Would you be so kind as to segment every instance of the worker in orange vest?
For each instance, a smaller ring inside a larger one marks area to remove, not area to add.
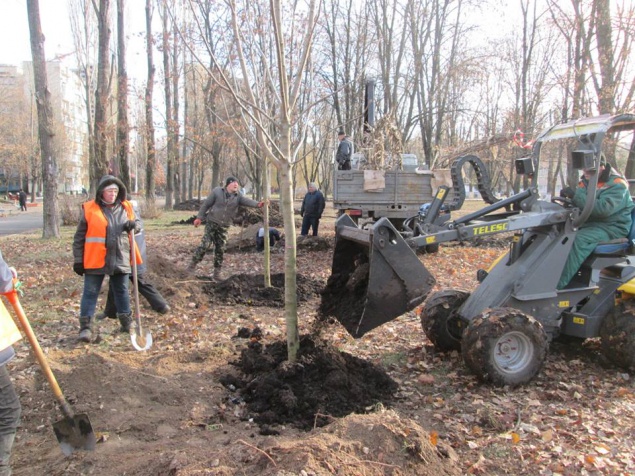
[[[132,205],[126,198],[126,189],[122,181],[112,175],[106,175],[101,179],[97,188],[95,199],[84,203],[82,207],[82,211],[73,242],[74,270],[77,274],[84,277],[84,286],[81,300],[79,321],[80,325],[79,341],[90,342],[92,338],[92,323],[98,296],[104,277],[108,274],[110,281],[110,286],[113,290],[117,314],[120,324],[120,331],[129,333],[132,320],[128,288],[129,276],[131,272],[131,261],[129,232],[139,231],[141,227],[139,220],[135,215]],[[142,264],[140,252],[135,246],[135,258],[137,264]]]

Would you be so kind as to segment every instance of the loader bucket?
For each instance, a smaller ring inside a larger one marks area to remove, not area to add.
[[[335,317],[354,338],[358,338],[373,329],[400,316],[423,302],[436,281],[387,218],[382,218],[369,230],[359,229],[348,215],[343,215],[336,221],[336,236],[331,275],[323,292],[320,310],[321,315]]]

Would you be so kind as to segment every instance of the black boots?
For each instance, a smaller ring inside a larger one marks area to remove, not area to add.
[[[80,317],[79,320],[80,325],[79,340],[83,342],[90,342],[92,337],[92,316],[86,317]]]
[[[130,331],[132,320],[132,313],[130,312],[128,313],[117,313],[117,317],[120,323],[120,332],[125,333],[130,333]]]

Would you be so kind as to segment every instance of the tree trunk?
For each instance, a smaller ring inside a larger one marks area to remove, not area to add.
[[[598,57],[601,79],[601,83],[598,93],[600,114],[613,114],[615,110],[615,73],[613,52],[612,31],[611,23],[610,2],[606,0],[596,0],[594,3],[597,10],[597,15],[596,38],[598,50]]]
[[[153,14],[152,0],[146,0],[145,12],[146,16],[146,43],[147,65],[147,80],[145,92],[145,109],[146,131],[147,167],[146,168],[146,200],[151,207],[154,207],[155,201],[155,177],[154,173],[156,166],[155,139],[155,133],[153,121],[153,94],[155,67],[153,61],[152,12]]]
[[[180,107],[179,94],[179,67],[178,52],[179,54],[178,30],[175,19],[173,22],[173,37],[172,60],[172,72],[171,76],[173,105],[173,119],[171,127],[172,143],[171,155],[173,167],[174,200],[178,203],[181,193],[181,186],[179,150],[179,144],[180,120],[179,111]]]
[[[168,14],[166,2],[167,1],[163,0],[163,12],[159,11],[162,18],[162,47],[163,61],[164,83],[165,119],[167,138],[167,160],[166,183],[166,188],[165,209],[169,210],[173,208],[174,176],[173,151],[174,145],[174,139],[172,130],[173,126],[173,116],[172,118],[173,107],[171,85],[170,48],[168,39],[169,35],[168,26]]]
[[[271,268],[269,228],[269,204],[270,186],[269,161],[265,159],[265,170],[263,176],[263,182],[262,193],[261,195],[265,201],[265,205],[263,208],[263,220],[264,242],[264,287],[268,288],[271,287]]]
[[[98,66],[95,107],[94,132],[95,147],[94,178],[97,182],[103,176],[109,173],[108,141],[109,137],[108,118],[107,110],[110,93],[110,33],[109,14],[110,0],[99,0],[99,11],[97,11],[99,40],[98,47]],[[91,184],[91,189],[96,190],[97,184]]]
[[[60,238],[59,219],[59,210],[57,194],[58,178],[58,170],[56,158],[53,153],[54,147],[54,136],[52,124],[53,116],[51,104],[51,97],[48,85],[44,44],[45,39],[41,27],[39,4],[39,0],[27,0],[27,6],[33,67],[33,73],[38,116],[38,130],[42,163],[42,174],[44,186],[43,207],[43,238]]]
[[[286,326],[288,359],[292,362],[296,360],[299,347],[299,337],[297,307],[297,248],[295,224],[292,179],[292,165],[287,161],[280,161],[279,173],[280,185],[281,210],[283,217],[285,236],[285,310],[284,310]],[[285,138],[281,138],[281,147],[284,147],[283,142]],[[268,232],[265,235],[268,240]],[[287,147],[289,146],[287,139]]]
[[[118,159],[119,163],[120,177],[129,192],[132,192],[128,157],[129,155],[129,141],[128,110],[127,98],[128,90],[128,81],[125,56],[126,52],[125,30],[124,23],[124,0],[117,0],[117,18],[118,50],[117,54],[118,62],[118,88],[117,93],[118,107],[117,130]]]

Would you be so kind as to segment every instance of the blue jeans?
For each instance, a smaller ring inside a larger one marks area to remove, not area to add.
[[[95,312],[99,292],[105,275],[84,274],[84,287],[80,307],[80,317],[92,317]],[[115,274],[110,276],[110,287],[113,291],[113,295],[117,314],[127,314],[131,312],[128,288],[129,274]]]

